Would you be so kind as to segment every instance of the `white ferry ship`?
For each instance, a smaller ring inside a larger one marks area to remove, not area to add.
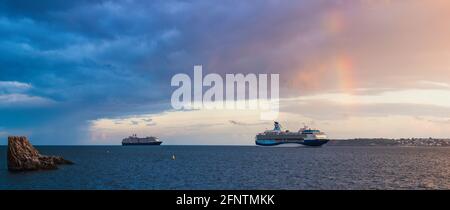
[[[321,146],[329,141],[327,138],[327,135],[319,130],[311,129],[306,126],[297,132],[291,132],[288,130],[282,131],[281,126],[278,122],[274,122],[274,130],[267,130],[264,132],[256,135],[255,140],[256,145],[265,146],[303,146],[301,145],[308,146]]]

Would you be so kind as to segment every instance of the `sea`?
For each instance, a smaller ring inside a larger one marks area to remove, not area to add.
[[[412,147],[390,146],[325,146],[318,148],[305,147],[289,148],[249,146],[175,146],[164,145],[160,146],[38,146],[37,149],[44,155],[60,155],[76,163],[72,165],[62,165],[57,170],[22,172],[8,172],[6,161],[6,146],[0,146],[0,189],[63,189],[76,190],[80,189],[123,190],[143,189],[148,190],[208,189],[243,190],[253,189],[294,190],[313,190],[326,189],[335,190],[360,189],[450,189],[450,147]]]

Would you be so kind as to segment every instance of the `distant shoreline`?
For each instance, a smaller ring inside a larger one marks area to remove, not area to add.
[[[402,138],[398,139],[376,138],[357,138],[355,139],[334,139],[329,141],[328,145],[339,146],[411,146],[418,147],[416,146],[427,147],[450,147],[450,139],[430,138]]]
[[[414,147],[450,147],[450,139],[428,138],[412,138],[408,139],[404,138],[399,139],[377,138],[357,138],[353,139],[330,139],[329,143],[324,146],[391,146]],[[96,145],[83,144],[81,145],[52,145],[34,145],[40,147],[92,147],[113,146],[122,147],[122,144]],[[187,145],[189,144],[183,145],[180,144],[176,145],[167,144],[162,146],[240,146],[238,147],[246,146],[258,146],[250,144],[236,145],[230,144],[228,145],[223,144],[221,145],[207,144]],[[7,147],[6,143],[5,145],[0,145],[0,147]]]

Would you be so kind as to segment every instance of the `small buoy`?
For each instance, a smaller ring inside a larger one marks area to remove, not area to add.
[[[172,160],[175,160],[176,158],[174,154],[172,156]]]

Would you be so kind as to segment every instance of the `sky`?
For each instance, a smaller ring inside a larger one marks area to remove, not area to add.
[[[450,24],[450,2],[443,0],[426,1],[416,0],[372,0],[236,1],[178,1],[166,0],[144,1],[122,0],[108,1],[98,0],[60,1],[48,0],[36,1],[4,0],[0,5],[0,144],[6,144],[7,135],[27,135],[34,144],[120,144],[122,138],[132,134],[158,136],[167,144],[189,144],[252,145],[255,133],[271,128],[273,122],[260,120],[258,112],[249,110],[174,110],[169,102],[174,88],[169,84],[172,76],[179,73],[193,74],[193,65],[203,65],[203,74],[214,73],[221,75],[229,73],[280,74],[280,114],[278,119],[285,128],[296,130],[305,124],[322,130],[334,139],[368,137],[405,138],[414,137],[450,137]]]

